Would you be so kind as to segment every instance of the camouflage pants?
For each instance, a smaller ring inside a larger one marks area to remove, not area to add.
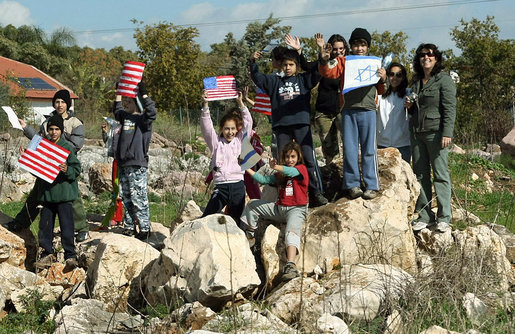
[[[318,112],[317,112],[315,116],[314,123],[314,127],[316,132],[320,138],[322,149],[326,164],[330,163],[335,157],[339,155],[341,146],[339,143],[339,138],[338,133],[341,132],[341,114],[339,113],[335,116],[331,116]]]
[[[149,206],[147,190],[147,167],[131,166],[126,167],[119,167],[119,182],[122,201],[125,208],[124,219],[124,227],[127,229],[135,229],[135,224],[139,224],[140,231],[150,231],[150,221]]]

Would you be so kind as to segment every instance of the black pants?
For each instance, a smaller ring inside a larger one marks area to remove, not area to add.
[[[280,155],[284,146],[293,140],[301,146],[303,157],[309,176],[309,184],[308,189],[311,196],[323,192],[322,186],[321,175],[315,156],[312,134],[310,125],[293,125],[291,126],[280,126],[273,129],[277,136],[277,142],[279,154]]]
[[[55,223],[56,214],[59,219],[61,234],[61,241],[65,254],[65,259],[71,258],[75,258],[76,254],[74,242],[74,226],[72,202],[51,203],[45,202],[47,203],[43,203],[43,209],[41,210],[38,237],[40,246],[44,249],[43,256],[54,253],[53,244],[53,231]]]
[[[216,185],[212,195],[206,207],[202,216],[203,217],[211,214],[220,213],[223,208],[227,205],[227,214],[232,217],[239,227],[240,223],[240,219],[245,205],[245,193],[244,180],[236,182],[220,184]]]

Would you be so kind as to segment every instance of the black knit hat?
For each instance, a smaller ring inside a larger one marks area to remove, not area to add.
[[[369,32],[366,29],[362,28],[358,28],[354,29],[351,35],[348,43],[352,45],[353,41],[360,39],[362,39],[366,41],[369,47],[370,47],[371,43],[371,36]]]
[[[52,106],[56,105],[55,104],[56,99],[60,98],[61,99],[67,104],[67,110],[69,110],[71,106],[71,100],[69,91],[64,89],[57,92],[56,92],[52,100]]]
[[[47,124],[47,130],[48,132],[51,125],[56,126],[62,131],[60,132],[64,132],[64,121],[61,115],[56,114],[48,119]]]

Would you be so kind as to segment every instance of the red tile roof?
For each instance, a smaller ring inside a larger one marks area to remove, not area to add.
[[[57,90],[65,89],[69,90],[72,99],[77,99],[78,97],[72,90],[48,75],[33,66],[4,57],[0,56],[0,80],[10,86],[11,92],[13,94],[17,94],[24,88],[20,86],[10,78],[39,78],[41,79],[56,89],[56,90],[26,89],[26,97],[30,99],[52,99]]]

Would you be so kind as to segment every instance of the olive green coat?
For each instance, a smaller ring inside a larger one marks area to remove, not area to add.
[[[421,88],[421,80],[417,80],[412,87],[412,91],[418,94],[418,100],[412,107],[409,112],[413,114],[410,121],[410,129],[415,134],[421,132],[436,131],[440,131],[443,137],[453,137],[454,127],[456,115],[456,86],[450,75],[444,72],[440,72],[434,76]]]

